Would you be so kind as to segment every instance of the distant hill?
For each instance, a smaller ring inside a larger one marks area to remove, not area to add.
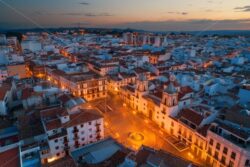
[[[125,32],[148,32],[162,34],[166,34],[173,33],[178,34],[183,33],[200,36],[209,35],[229,36],[237,36],[235,35],[249,36],[250,38],[250,30],[219,30],[199,31],[153,31],[148,31],[133,29],[128,28],[124,29],[112,28],[84,28],[74,27],[70,28],[66,27],[62,27],[58,28],[47,28],[41,29],[41,28],[21,29],[14,29],[8,30],[4,29],[0,29],[0,33],[17,33],[36,32],[43,32],[45,31],[53,33],[54,32],[62,32],[66,30],[72,31],[76,31],[80,29],[84,29],[87,33],[91,33],[104,34],[102,35],[109,34],[115,34],[120,35]]]

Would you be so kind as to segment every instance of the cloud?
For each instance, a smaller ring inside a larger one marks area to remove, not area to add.
[[[245,6],[241,7],[239,7],[233,8],[238,12],[250,12],[250,6]]]
[[[82,13],[74,12],[70,12],[68,13],[61,13],[57,15],[61,15],[72,16],[84,16],[86,14]]]
[[[79,27],[84,26],[88,26],[93,25],[89,22],[74,22],[76,23],[71,23],[72,26],[78,26]]]
[[[73,12],[57,13],[53,13],[41,11],[35,11],[31,13],[38,16],[78,16],[93,17],[106,17],[113,16],[113,14],[107,13],[108,12],[98,13],[87,13],[77,12]]]
[[[89,5],[89,2],[81,2],[78,4],[85,5]]]
[[[205,12],[213,12],[213,10],[212,9],[209,9],[205,10]]]
[[[188,12],[167,12],[168,14],[172,14],[183,15],[188,15]]]
[[[114,25],[109,25],[111,26],[109,27],[114,26],[117,28],[127,28],[140,29],[152,31],[194,31],[207,30],[205,31],[212,30],[249,30],[250,24],[250,17],[249,19],[229,20],[219,20],[199,19],[195,19],[180,21],[176,20],[156,21],[151,21],[133,22],[125,23]]]
[[[113,14],[107,13],[103,12],[105,13],[85,13],[84,16],[89,17],[106,17],[113,16]]]

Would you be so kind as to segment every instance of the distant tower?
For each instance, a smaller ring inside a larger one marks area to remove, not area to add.
[[[148,91],[148,81],[145,75],[141,74],[141,76],[140,74],[136,84],[136,88],[138,92],[144,92]]]
[[[164,90],[162,100],[162,104],[167,105],[165,106],[171,107],[176,106],[178,103],[178,94],[177,90],[174,86],[173,82],[175,81],[175,78],[172,74],[170,77],[170,82],[166,89]]]

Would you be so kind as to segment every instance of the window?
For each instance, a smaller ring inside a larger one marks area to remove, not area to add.
[[[226,147],[224,147],[223,152],[225,154],[227,154],[228,150],[228,148]]]
[[[234,167],[234,163],[231,161],[230,161],[228,166],[230,167]]]
[[[171,122],[171,126],[174,127],[174,122]]]
[[[220,150],[220,143],[217,143],[216,145],[216,149],[219,150]]]
[[[203,143],[201,141],[200,146],[200,148],[203,149]]]
[[[212,145],[213,145],[213,139],[210,139],[209,144]]]
[[[212,150],[210,146],[208,149],[208,154],[211,155],[212,154]]]
[[[231,153],[231,158],[234,159],[236,158],[236,153],[234,152]]]
[[[81,124],[81,128],[85,125]]]
[[[82,141],[86,140],[84,139],[86,138],[82,138]]]
[[[217,161],[218,159],[218,153],[219,152],[215,151],[214,157]]]
[[[58,139],[55,139],[54,142],[57,143],[58,141]]]
[[[56,146],[55,149],[58,150],[59,148],[59,146]]]
[[[91,122],[88,122],[89,125],[91,125]]]
[[[60,153],[55,154],[58,156],[60,156]]]
[[[249,166],[250,165],[250,161],[247,159],[245,162],[245,166]]]
[[[226,161],[226,160],[225,156],[222,156],[221,161],[221,163],[225,165]]]
[[[89,138],[92,138],[92,135],[90,135]]]

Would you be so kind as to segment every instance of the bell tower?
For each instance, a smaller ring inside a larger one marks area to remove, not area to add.
[[[178,105],[178,94],[177,90],[174,86],[173,82],[175,81],[175,78],[172,74],[170,77],[170,82],[166,89],[163,92],[162,100],[162,104],[163,104],[169,107],[173,107],[177,105]]]
[[[136,84],[136,88],[138,92],[147,92],[148,90],[148,81],[145,75],[141,74],[138,79]]]

